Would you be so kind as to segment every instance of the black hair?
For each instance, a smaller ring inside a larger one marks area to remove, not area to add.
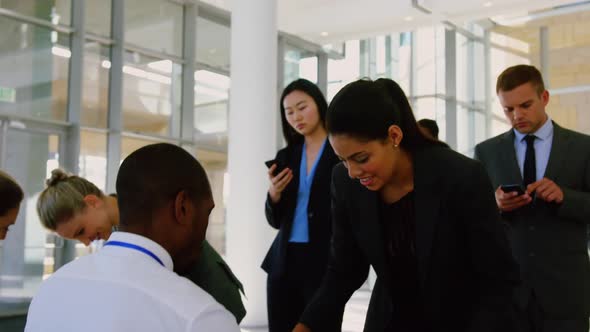
[[[381,78],[375,81],[363,79],[350,83],[340,90],[330,104],[327,115],[327,130],[330,135],[347,135],[363,141],[382,140],[388,138],[388,130],[391,125],[396,125],[400,127],[403,133],[403,138],[400,144],[402,148],[411,152],[421,147],[432,145],[438,145],[447,146],[444,143],[432,140],[423,135],[418,127],[410,105],[401,87],[393,80]]]
[[[437,124],[435,120],[429,119],[422,119],[416,122],[421,127],[427,130],[434,138],[438,139],[439,129]]]
[[[211,188],[205,171],[201,165],[189,152],[178,146],[166,143],[159,143],[143,147],[135,151],[125,158],[120,167],[116,182],[116,187],[120,218],[120,225],[124,226],[144,222],[151,222],[155,212],[169,202],[173,201],[178,193],[184,190],[194,202],[198,203],[211,195]]]
[[[286,96],[295,91],[300,91],[306,94],[312,98],[316,104],[320,119],[321,125],[325,127],[325,121],[328,105],[323,94],[317,85],[305,79],[300,78],[292,82],[286,86],[281,95],[280,102],[280,109],[283,135],[288,145],[297,144],[303,144],[304,136],[295,131],[287,121],[283,102]]]
[[[17,183],[14,179],[4,172],[0,171],[0,197],[3,197],[0,200],[0,216],[3,216],[7,214],[9,210],[11,210],[19,206],[24,197],[24,194],[22,189]]]

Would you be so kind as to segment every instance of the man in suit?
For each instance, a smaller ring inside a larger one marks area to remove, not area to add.
[[[495,188],[496,204],[509,225],[509,235],[515,256],[521,266],[523,284],[516,293],[516,301],[522,331],[565,332],[587,332],[590,309],[590,266],[587,248],[587,225],[590,220],[590,137],[561,127],[551,120],[546,112],[549,96],[540,73],[534,66],[518,65],[507,69],[498,77],[496,89],[499,100],[513,129],[476,146],[474,156],[484,164]],[[506,185],[522,184],[522,192],[508,190]]]

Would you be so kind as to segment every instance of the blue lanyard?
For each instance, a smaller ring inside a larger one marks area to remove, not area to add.
[[[129,243],[118,241],[108,241],[102,246],[116,246],[123,247],[136,250],[141,252],[151,257],[164,267],[165,267],[164,263],[153,253],[150,251],[140,246]]]

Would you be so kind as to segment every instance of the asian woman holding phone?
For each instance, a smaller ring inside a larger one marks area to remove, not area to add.
[[[327,103],[320,89],[313,83],[304,79],[297,79],[285,88],[280,99],[280,110],[283,133],[287,146],[277,152],[275,159],[269,162],[268,178],[270,183],[265,208],[265,213],[269,225],[279,231],[261,266],[267,273],[267,293],[269,332],[282,332],[291,331],[319,286],[326,269],[330,249],[331,229],[330,204],[330,184],[332,167],[339,162],[327,139],[327,134],[324,123],[327,107]]]

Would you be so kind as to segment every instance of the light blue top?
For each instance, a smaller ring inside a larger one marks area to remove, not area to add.
[[[537,181],[543,178],[545,173],[551,151],[554,129],[552,121],[548,116],[546,123],[534,133],[532,135],[536,136],[534,142],[536,166],[536,181]],[[525,138],[528,134],[523,134],[514,129],[515,137],[514,144],[518,165],[522,176],[524,179],[523,170],[527,144]]]
[[[289,242],[304,243],[309,243],[308,206],[313,179],[316,169],[325,147],[327,139],[325,140],[320,149],[313,164],[312,168],[308,174],[307,167],[306,144],[303,145],[300,167],[299,178],[299,183],[295,213],[291,232]]]

